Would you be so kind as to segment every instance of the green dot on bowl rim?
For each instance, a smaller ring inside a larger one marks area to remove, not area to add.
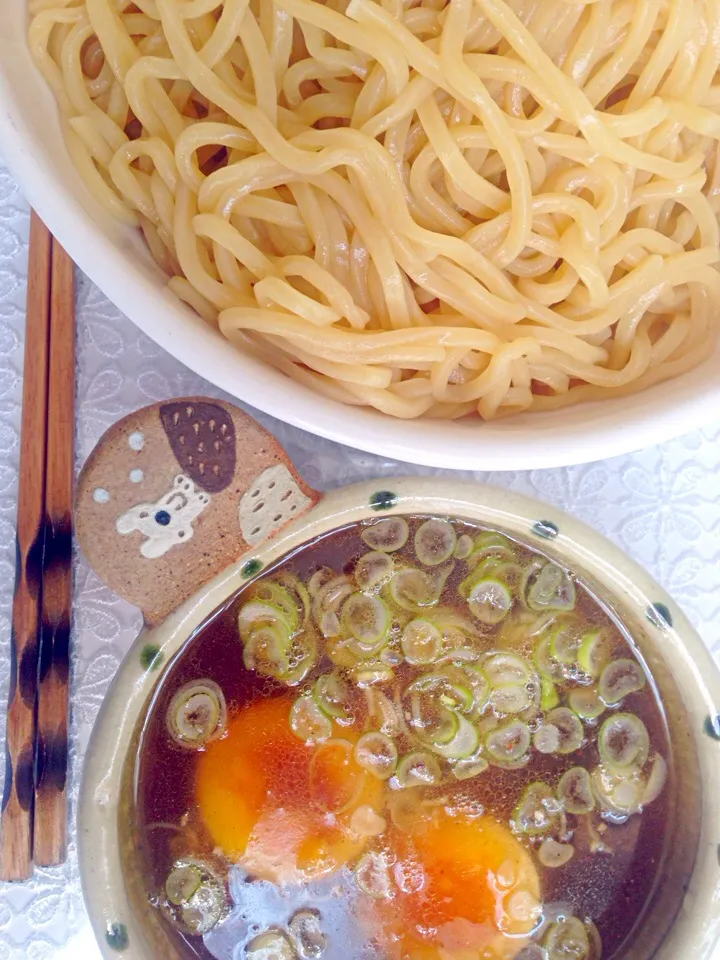
[[[714,717],[710,715],[706,717],[704,727],[705,733],[712,738],[720,742],[720,714],[716,714]]]
[[[398,503],[399,497],[394,492],[383,490],[372,493],[369,499],[369,504],[371,508],[378,511],[383,510],[389,510]]]
[[[262,568],[262,563],[258,558],[253,558],[244,563],[241,569],[241,575],[245,578],[249,578],[257,574]]]
[[[105,938],[110,948],[118,952],[122,952],[127,948],[129,941],[127,930],[124,924],[115,922],[108,924],[106,929]]]
[[[164,656],[156,644],[146,644],[142,649],[140,653],[140,662],[143,667],[148,670],[154,670],[158,668],[164,659]]]
[[[661,629],[672,627],[673,623],[672,616],[667,605],[661,602],[656,602],[649,605],[646,611],[646,618],[655,626]]]
[[[545,539],[555,539],[559,533],[559,529],[556,524],[551,521],[545,520],[539,520],[532,525],[532,532]]]

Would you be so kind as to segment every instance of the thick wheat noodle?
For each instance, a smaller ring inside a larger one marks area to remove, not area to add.
[[[337,401],[371,406],[396,417],[497,417],[631,393],[683,373],[713,353],[720,308],[719,246],[720,144],[720,0],[233,0],[31,0],[30,48],[57,100],[69,151],[85,183],[103,208],[142,233],[174,293],[241,349]]]

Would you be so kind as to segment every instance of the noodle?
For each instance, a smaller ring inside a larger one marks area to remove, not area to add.
[[[126,0],[31,0],[30,48],[35,61],[57,99],[70,154],[95,199],[115,216],[140,228],[173,293],[241,348],[336,401],[373,407],[395,417],[497,417],[631,393],[685,372],[712,353],[720,308],[720,162],[720,0]]]

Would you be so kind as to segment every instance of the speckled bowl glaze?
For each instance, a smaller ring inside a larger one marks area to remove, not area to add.
[[[633,942],[619,960],[710,960],[720,935],[720,675],[707,650],[677,606],[647,574],[607,540],[583,524],[547,506],[503,490],[445,479],[401,477],[347,487],[326,495],[299,518],[240,555],[163,620],[143,630],[117,674],[96,723],[86,761],[79,810],[80,857],[83,887],[89,914],[104,957],[143,960],[173,957],[173,949],[142,903],[122,841],[122,821],[128,816],[126,758],[134,746],[134,733],[165,670],[189,638],[219,606],[275,561],[298,547],[338,527],[383,515],[426,515],[467,519],[505,532],[574,570],[629,629],[655,678],[666,708],[671,736],[674,774],[670,781],[679,792],[671,806],[665,871]]]

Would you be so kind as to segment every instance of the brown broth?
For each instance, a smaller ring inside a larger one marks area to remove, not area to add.
[[[199,628],[172,662],[158,687],[142,727],[134,774],[136,789],[133,817],[144,873],[141,882],[151,902],[158,902],[173,862],[182,855],[212,856],[212,841],[199,816],[194,791],[196,752],[177,746],[168,734],[164,720],[171,697],[185,682],[201,678],[212,678],[224,692],[230,717],[245,703],[287,692],[285,684],[256,675],[243,667],[236,617],[251,584],[233,597]],[[657,800],[623,824],[601,827],[613,853],[590,853],[583,826],[575,824],[575,857],[562,869],[547,869],[538,864],[544,909],[549,916],[571,913],[596,924],[603,942],[602,960],[620,956],[653,893],[663,864],[668,789]],[[237,945],[266,927],[284,925],[297,906],[312,905],[320,911],[329,942],[323,960],[361,960],[383,956],[356,921],[353,905],[358,895],[350,868],[296,889],[278,891],[272,884],[250,878],[236,866],[225,863],[232,904],[231,916],[203,938],[185,937],[181,956],[233,960],[243,956]],[[490,769],[471,779],[429,789],[428,795],[452,793],[452,804],[461,810],[481,806],[498,821],[507,822],[526,784],[539,779],[554,787],[563,771],[573,766],[594,767],[599,759],[593,738],[582,749],[568,755],[545,755],[534,752],[528,766],[517,770]],[[369,549],[359,538],[359,524],[325,536],[287,556],[261,575],[266,578],[282,567],[306,581],[320,565],[351,573],[356,560]],[[624,699],[621,709],[638,715],[647,727],[653,748],[671,762],[665,719],[651,684]],[[590,623],[604,625],[614,633],[617,655],[639,658],[637,650],[606,608],[578,582],[576,610]],[[466,566],[459,561],[443,592],[442,603],[460,605],[456,587]],[[458,533],[478,534],[479,527],[462,521],[452,521]],[[520,544],[519,554],[527,560],[543,555]],[[332,667],[326,657],[313,670],[310,679]],[[397,556],[406,555],[416,565],[411,538]],[[400,685],[407,681],[408,669],[404,664],[395,671]],[[530,657],[532,647],[514,651]]]

